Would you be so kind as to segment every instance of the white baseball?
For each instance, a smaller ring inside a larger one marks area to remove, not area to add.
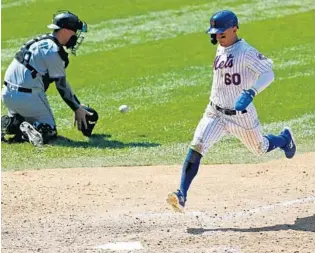
[[[119,111],[122,113],[125,113],[129,111],[129,107],[126,105],[122,105],[119,107]]]

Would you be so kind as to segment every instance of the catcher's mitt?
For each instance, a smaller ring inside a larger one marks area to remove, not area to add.
[[[83,108],[93,114],[91,115],[86,115],[87,130],[83,125],[81,129],[81,130],[84,136],[91,136],[93,129],[97,122],[99,117],[98,118],[98,114],[95,109],[92,108],[87,106],[83,106]]]

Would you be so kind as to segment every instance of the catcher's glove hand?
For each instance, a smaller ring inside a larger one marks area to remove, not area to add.
[[[92,108],[87,106],[83,106],[81,107],[91,113],[90,116],[88,113],[86,116],[86,120],[87,128],[85,128],[84,124],[81,128],[81,130],[84,136],[91,136],[93,129],[95,126],[98,120],[98,114],[95,109]]]

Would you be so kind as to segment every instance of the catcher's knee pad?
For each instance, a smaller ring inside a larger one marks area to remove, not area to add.
[[[40,133],[42,134],[44,144],[48,143],[49,140],[56,138],[57,134],[57,130],[55,126],[51,126],[51,125],[45,123],[35,122],[33,125],[36,130]]]
[[[7,115],[2,116],[1,119],[1,133],[4,134],[21,134],[20,127],[19,129],[20,124],[24,121],[24,117],[18,114],[15,115],[11,117]]]

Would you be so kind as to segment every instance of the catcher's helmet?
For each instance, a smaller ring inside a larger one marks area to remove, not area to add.
[[[87,33],[87,26],[86,22],[79,20],[78,16],[68,11],[59,11],[53,15],[53,23],[47,26],[49,28],[54,30],[67,29],[74,31],[76,34],[71,37],[65,45],[66,47],[71,49],[71,53],[76,56],[76,52],[81,44],[83,43],[84,38],[84,34]]]
[[[59,11],[53,15],[53,23],[47,26],[49,28],[54,30],[58,30],[63,28],[71,30],[75,32],[79,31],[78,30],[83,32],[87,32],[87,27],[86,23],[81,21],[76,15],[68,11]]]
[[[226,30],[232,27],[237,26],[238,28],[238,19],[236,15],[231,11],[227,10],[223,10],[214,14],[210,19],[210,26],[207,31],[208,34],[217,34],[222,33]]]

